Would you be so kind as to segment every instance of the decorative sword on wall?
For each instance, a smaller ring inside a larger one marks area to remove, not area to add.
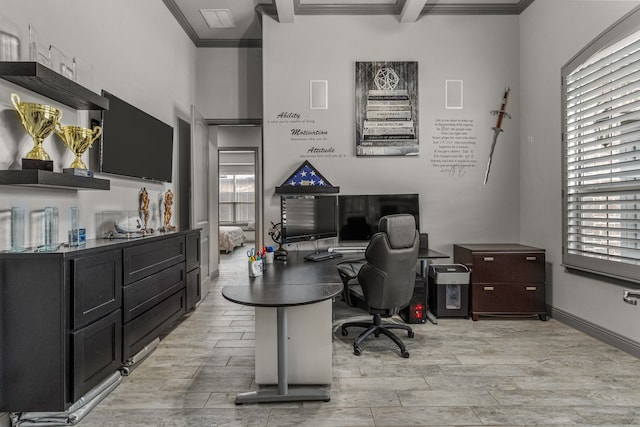
[[[510,89],[508,86],[505,89],[501,104],[500,109],[496,111],[492,111],[490,114],[497,115],[497,121],[496,126],[492,128],[494,130],[494,134],[487,165],[484,180],[484,185],[486,185],[490,171],[492,160],[493,155],[498,137],[503,130],[501,127],[502,121],[505,116],[510,119],[512,117],[506,112],[506,108]]]

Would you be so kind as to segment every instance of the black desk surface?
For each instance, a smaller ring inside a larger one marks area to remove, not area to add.
[[[311,252],[290,252],[286,262],[275,260],[273,264],[265,264],[262,276],[252,278],[248,276],[248,272],[239,280],[237,285],[224,286],[222,292],[223,296],[230,301],[244,305],[268,307],[279,307],[311,304],[329,299],[339,294],[343,289],[343,285],[337,272],[336,264],[347,259],[354,259],[361,258],[361,253],[356,256],[348,256],[317,262],[304,261],[304,256]]]
[[[287,255],[287,261],[276,261],[272,264],[265,264],[262,276],[252,278],[248,276],[248,272],[241,278],[236,285],[225,286],[222,291],[223,296],[230,301],[244,305],[269,307],[290,306],[316,303],[337,296],[344,288],[337,271],[337,264],[345,261],[363,259],[365,253],[345,253],[342,257],[316,262],[304,260],[304,256],[310,253],[305,251],[296,252],[292,251]],[[419,259],[449,258],[445,254],[429,249],[422,249],[419,254]]]

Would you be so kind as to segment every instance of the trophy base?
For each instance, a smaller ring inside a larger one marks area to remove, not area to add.
[[[164,226],[160,228],[159,229],[160,232],[167,232],[174,231],[178,228],[176,226],[172,226],[171,225],[167,226]]]
[[[40,160],[34,159],[22,158],[22,169],[25,170],[33,170],[33,169],[49,171],[53,171],[53,160]]]
[[[64,168],[62,173],[70,174],[75,176],[92,177],[94,176],[94,172],[88,169],[72,168]]]

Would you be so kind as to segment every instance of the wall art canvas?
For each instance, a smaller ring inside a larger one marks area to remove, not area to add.
[[[356,156],[402,156],[417,155],[419,151],[418,100],[418,62],[397,62],[379,61],[377,62],[356,62]]]

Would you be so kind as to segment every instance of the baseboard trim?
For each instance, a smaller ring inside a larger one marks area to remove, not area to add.
[[[628,353],[636,357],[640,358],[640,343],[632,340],[607,329],[587,321],[562,310],[547,305],[547,311],[550,317],[589,335],[603,342]]]

